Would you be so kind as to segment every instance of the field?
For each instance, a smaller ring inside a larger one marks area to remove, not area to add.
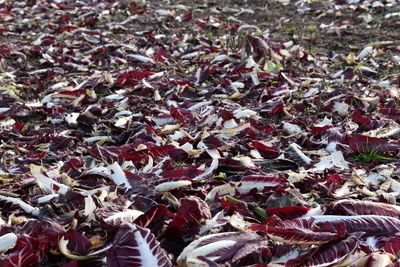
[[[395,0],[291,0],[152,1],[136,0],[26,1],[0,1],[0,266],[110,266],[178,266],[182,267],[213,266],[297,266],[400,266],[400,208],[397,203],[400,196],[400,3]]]

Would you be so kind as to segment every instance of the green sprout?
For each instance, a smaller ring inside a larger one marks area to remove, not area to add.
[[[368,153],[365,153],[353,154],[353,157],[355,162],[368,163],[379,161],[391,161],[395,160],[395,158],[388,156],[382,154],[377,151],[372,151]]]

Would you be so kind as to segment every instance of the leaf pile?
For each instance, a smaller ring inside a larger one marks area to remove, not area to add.
[[[357,52],[340,50],[314,51],[304,44],[322,36],[349,36],[356,20],[342,19],[345,14],[356,12],[366,29],[377,25],[399,25],[400,11],[397,1],[325,1],[322,8],[314,1],[271,1],[305,18],[322,19],[318,25],[308,26],[303,33],[277,39],[276,32],[293,32],[282,24],[277,30],[267,29],[261,23],[249,24],[253,16],[269,11],[267,6],[256,4],[245,8],[234,1],[182,3],[155,1],[57,1],[29,0],[16,2],[0,1],[0,36],[4,42],[0,46],[0,236],[1,266],[220,266],[329,266],[337,264],[356,266],[395,266],[400,252],[400,209],[397,205],[400,189],[400,127],[399,86],[400,44],[397,39],[361,43]]]

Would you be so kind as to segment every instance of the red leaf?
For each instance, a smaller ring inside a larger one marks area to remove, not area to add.
[[[300,257],[290,260],[284,265],[288,267],[294,266],[298,267],[315,266],[331,266],[336,263],[343,261],[347,256],[352,254],[355,251],[359,244],[358,238],[355,236],[351,236],[343,240],[326,243],[314,249],[312,249],[308,252]]]
[[[47,239],[33,238],[25,235],[21,235],[23,236],[19,237],[15,246],[8,254],[6,258],[0,261],[0,267],[13,267],[15,266],[28,267],[38,266],[43,259],[48,249]]]
[[[352,115],[352,120],[357,123],[360,124],[367,125],[371,123],[371,119],[368,117],[362,115],[360,109],[356,109]]]
[[[396,233],[400,231],[400,220],[396,218],[386,216],[370,215],[346,216],[325,215],[321,216],[314,216],[309,219],[314,220],[312,228],[316,231],[336,231],[339,225],[343,224],[345,227],[347,233],[352,233],[360,231],[370,234],[378,234],[383,233],[388,234],[392,234]]]
[[[189,110],[181,108],[178,109],[171,105],[170,112],[171,117],[172,117],[177,120],[183,125],[187,125],[189,121],[193,118],[193,116]]]
[[[181,16],[181,20],[182,22],[186,22],[192,20],[193,16],[193,15],[192,11],[189,11],[189,12]]]
[[[182,203],[178,210],[174,219],[168,227],[169,231],[175,232],[176,231],[181,234],[197,234],[200,228],[200,224],[206,219],[210,219],[211,215],[210,210],[207,204],[201,199],[195,196],[191,196],[183,198]]]
[[[204,170],[200,170],[195,168],[184,168],[180,169],[167,170],[161,173],[161,175],[165,178],[169,179],[174,178],[194,178],[204,172]]]
[[[139,226],[148,228],[149,225],[154,223],[156,221],[162,220],[164,224],[164,222],[163,218],[168,215],[168,210],[166,206],[162,204],[161,204],[154,206],[144,214],[140,215],[134,222],[135,224]]]
[[[390,238],[384,245],[383,250],[394,255],[399,255],[400,251],[400,237],[390,237]]]
[[[138,150],[140,151],[129,150],[127,151],[122,153],[122,157],[127,160],[138,161],[145,159],[147,159],[149,155],[150,156],[154,158],[159,157],[167,156],[168,155],[173,156],[174,153],[179,151],[183,151],[184,150],[178,149],[172,145],[165,145],[163,146],[156,146],[148,149]]]
[[[400,147],[399,145],[390,143],[386,140],[379,138],[372,137],[366,136],[359,134],[352,134],[348,139],[348,143],[352,152],[357,153],[366,153],[375,152],[373,151],[389,154],[397,153],[399,151]]]
[[[297,218],[302,216],[306,214],[310,209],[311,208],[308,208],[300,206],[286,206],[288,207],[278,208],[274,208],[266,209],[266,211],[268,214],[275,215],[279,216],[281,219],[285,220]]]
[[[160,245],[153,234],[148,229],[129,223],[123,223],[118,229],[117,233],[115,234],[112,246],[107,252],[107,267],[140,267],[145,266],[164,267],[168,267],[172,266],[170,259],[164,249],[160,247]]]
[[[380,203],[368,201],[354,200],[341,200],[328,206],[327,210],[331,212],[338,212],[344,215],[377,215],[388,216],[398,218],[400,218],[400,210],[397,206],[384,203]]]
[[[311,129],[311,133],[314,135],[319,135],[326,132],[330,127],[331,129],[331,126],[325,126],[321,127],[314,127]]]
[[[92,245],[92,244],[88,238],[78,231],[74,229],[71,229],[65,233],[65,239],[69,241],[67,245],[68,250],[72,252],[73,252],[73,254],[81,255],[85,253]]]
[[[240,213],[243,216],[247,216],[249,217],[253,216],[253,213],[249,211],[248,207],[244,204],[238,204],[227,201],[225,197],[222,197],[220,201],[221,205],[221,209],[227,212],[227,214],[233,214],[231,213],[236,212]]]
[[[399,116],[400,116],[400,110],[395,108],[381,108],[380,110],[379,108],[379,113],[387,116],[391,116],[395,118]]]
[[[7,57],[9,56],[11,52],[9,48],[5,45],[0,45],[0,56],[3,57]]]
[[[103,147],[96,144],[93,146],[88,148],[88,152],[94,157],[100,159],[110,159],[114,161],[118,160],[120,155],[121,152],[122,154],[122,149],[117,148],[117,149],[112,148],[114,147]]]
[[[266,230],[267,235],[272,239],[286,243],[291,244],[318,244],[338,239],[339,235],[337,233],[325,232],[316,232],[309,229],[304,229],[298,228],[294,229],[290,229],[271,227],[267,227]]]
[[[265,145],[262,143],[257,141],[253,141],[252,144],[253,147],[257,149],[262,156],[266,159],[274,159],[280,156],[278,148],[274,147],[270,147]]]
[[[223,142],[218,138],[214,135],[210,135],[201,141],[207,146],[207,148],[213,149],[221,147],[225,145],[225,143]]]
[[[132,85],[136,84],[139,80],[146,78],[156,73],[149,71],[140,71],[132,70],[134,71],[127,72],[120,75],[117,79],[117,84],[122,85],[126,84],[127,85]]]
[[[222,266],[248,266],[253,263],[259,262],[262,256],[270,257],[270,251],[268,248],[268,239],[253,232],[226,232],[224,233],[212,234],[201,237],[195,240],[186,247],[177,259],[178,266],[207,266],[211,267]],[[249,259],[249,263],[245,261]]]

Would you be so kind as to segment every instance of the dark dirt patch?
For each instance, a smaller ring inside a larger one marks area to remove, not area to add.
[[[371,10],[360,8],[344,8],[336,11],[333,7],[321,2],[317,1],[306,7],[295,6],[294,1],[286,5],[277,1],[267,0],[246,1],[245,5],[242,1],[233,0],[213,1],[196,1],[195,3],[185,0],[176,1],[176,5],[182,4],[188,6],[192,6],[194,10],[209,10],[204,8],[206,6],[212,6],[215,11],[220,13],[220,17],[224,18],[228,18],[234,15],[238,10],[245,9],[251,9],[255,12],[252,14],[246,14],[236,17],[244,23],[258,26],[262,30],[269,30],[271,39],[277,41],[287,41],[291,40],[300,45],[307,48],[313,53],[320,52],[332,52],[341,53],[358,52],[369,43],[381,41],[398,40],[400,26],[383,17],[389,12],[383,8],[375,8]],[[211,15],[206,12],[196,12],[195,14],[199,16],[204,16]],[[323,29],[324,25],[331,25],[332,29],[330,31]],[[373,16],[369,21],[361,17]],[[396,7],[390,12],[394,12],[400,7]],[[301,9],[305,10],[303,15]]]

